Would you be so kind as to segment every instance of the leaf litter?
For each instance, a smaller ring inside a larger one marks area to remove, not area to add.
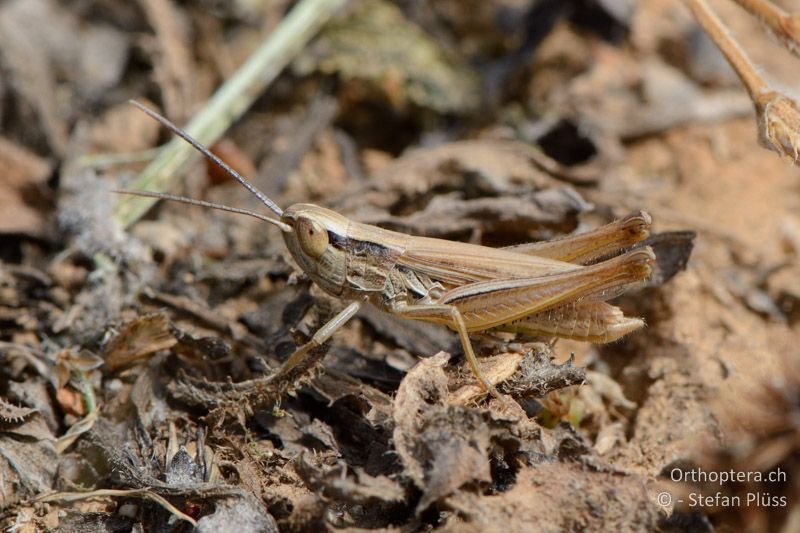
[[[250,220],[176,206],[161,206],[127,234],[112,225],[113,189],[125,186],[160,139],[158,128],[123,103],[147,97],[182,122],[230,71],[222,55],[242,58],[281,16],[286,5],[222,7],[210,3],[102,2],[70,12],[45,0],[3,4],[0,28],[54,28],[41,43],[36,31],[1,33],[0,92],[15,110],[4,112],[0,164],[6,170],[0,230],[0,524],[22,530],[126,530],[291,531],[344,529],[463,530],[691,530],[686,524],[732,524],[736,513],[661,508],[653,494],[677,460],[728,469],[782,467],[797,472],[787,443],[797,431],[790,419],[756,409],[740,423],[721,416],[720,398],[735,409],[793,402],[794,373],[781,362],[798,336],[796,216],[796,174],[753,145],[748,103],[728,72],[696,66],[720,61],[714,50],[685,35],[702,35],[679,0],[665,0],[633,6],[625,2],[441,2],[434,6],[365,1],[338,16],[230,132],[219,154],[259,173],[258,182],[283,205],[299,200],[321,203],[361,221],[409,233],[503,246],[588,230],[642,208],[652,213],[656,231],[650,239],[659,263],[649,285],[618,300],[627,314],[645,316],[647,328],[614,344],[599,346],[486,333],[473,339],[488,377],[520,407],[508,412],[474,385],[451,331],[366,310],[290,374],[275,374],[281,362],[341,305],[294,272],[276,232]],[[188,194],[241,207],[253,206],[243,192],[198,165],[181,186]],[[753,428],[753,454],[729,446]],[[779,75],[785,68],[777,54],[764,57]],[[751,375],[759,378],[760,394],[746,395]],[[756,54],[770,46],[745,32]],[[754,528],[770,523],[759,513]],[[785,373],[784,386],[769,378]]]

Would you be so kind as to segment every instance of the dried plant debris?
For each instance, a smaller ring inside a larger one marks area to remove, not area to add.
[[[312,463],[312,459],[301,453],[296,460],[298,473],[311,490],[318,492],[321,498],[359,505],[379,505],[373,511],[379,513],[388,511],[381,507],[390,507],[404,504],[407,497],[404,489],[399,483],[384,475],[378,476],[370,476],[362,468],[356,467],[350,471],[346,464],[340,463],[332,467],[316,466]]]
[[[353,79],[367,81],[374,90],[382,91],[385,99],[400,108],[413,104],[442,113],[464,113],[475,109],[479,103],[480,85],[477,77],[466,64],[452,53],[446,53],[439,44],[412,22],[408,20],[397,6],[385,0],[367,0],[353,5],[347,16],[339,22],[329,25],[302,58],[296,61],[295,68],[298,73],[307,73],[312,70],[338,74],[345,82]]]
[[[367,189],[392,194],[411,199],[443,190],[453,190],[464,189],[474,195],[482,193],[492,195],[507,194],[522,188],[536,190],[563,185],[558,179],[596,181],[600,176],[576,176],[569,174],[556,162],[529,144],[509,140],[481,139],[456,141],[435,146],[410,150],[377,173],[370,181]],[[377,207],[389,207],[380,203]]]
[[[57,452],[54,446],[54,435],[48,427],[43,416],[34,410],[15,406],[0,399],[0,406],[5,415],[0,422],[0,509],[4,509],[21,500],[52,489],[58,464]]]
[[[773,91],[766,94],[760,95],[755,103],[758,117],[758,140],[762,146],[775,152],[788,161],[797,165],[800,160],[800,105],[793,99],[785,95]]]
[[[544,238],[555,232],[567,232],[577,227],[577,216],[593,207],[577,192],[559,181],[558,164],[530,146],[512,141],[478,140],[456,142],[409,152],[381,171],[357,190],[334,202],[334,207],[353,216],[357,220],[412,234],[438,237],[467,239],[484,234],[491,234],[510,244],[528,239],[534,234]]]
[[[388,216],[371,218],[363,221],[398,231],[412,234],[443,238],[465,235],[472,235],[478,232],[507,234],[510,239],[525,239],[530,232],[544,228],[558,227],[575,219],[579,213],[588,209],[589,205],[584,201],[571,189],[556,189],[543,191],[520,197],[484,198],[463,200],[460,194],[435,196],[422,210],[406,216]]]
[[[394,446],[404,466],[405,472],[423,492],[421,500],[417,505],[417,513],[422,512],[433,503],[468,484],[475,487],[492,482],[488,453],[491,442],[490,422],[480,411],[464,407],[448,406],[445,401],[448,396],[448,379],[442,367],[449,358],[449,354],[441,353],[422,362],[409,373],[400,386],[394,404]]]
[[[646,285],[651,286],[662,285],[678,273],[686,269],[694,244],[696,233],[691,231],[683,231],[679,232],[664,232],[653,235],[641,243],[641,246],[650,246],[656,254],[656,265]]]
[[[31,408],[15,406],[0,397],[0,423],[4,426],[15,426],[21,424],[26,419],[34,414],[36,410]]]
[[[204,533],[212,533],[222,531],[257,531],[267,533],[276,533],[280,531],[274,518],[264,510],[262,504],[251,497],[244,497],[235,499],[221,500],[216,502],[214,512],[198,520],[197,531]]]
[[[584,368],[575,365],[573,357],[561,364],[553,363],[548,345],[540,344],[529,350],[519,364],[519,373],[508,383],[507,388],[515,395],[526,397],[541,398],[554,391],[567,388],[571,386],[583,384],[586,379],[586,373]]]
[[[800,107],[793,97],[774,88],[755,66],[744,50],[705,0],[693,0],[688,3],[695,17],[725,56],[738,75],[749,94],[756,111],[757,118],[758,138],[761,145],[775,152],[788,161],[797,165],[800,160]],[[800,30],[798,30],[797,15],[791,15],[769,2],[752,3],[748,2],[741,2],[743,6],[768,26],[771,31],[787,49],[796,53],[800,44]]]
[[[50,147],[58,154],[63,155],[68,145],[68,125],[65,119],[69,112],[65,105],[69,100],[62,97],[96,98],[116,84],[122,76],[128,57],[130,45],[127,35],[106,24],[89,24],[81,20],[71,11],[50,0],[23,0],[5,3],[0,11],[0,54],[9,72],[9,79],[21,100],[35,110]],[[57,82],[64,78],[70,81],[70,90],[64,94],[64,87]],[[73,38],[77,34],[81,35],[80,39]]]
[[[276,373],[268,377],[235,383],[210,383],[206,381],[194,380],[185,375],[178,376],[180,379],[170,384],[169,389],[171,397],[188,405],[210,411],[206,422],[217,427],[229,419],[237,420],[243,425],[257,410],[270,409],[280,402],[285,395],[296,388],[299,382],[311,376],[317,365],[329,348],[328,344],[324,344],[311,350],[304,361],[286,373]]]
[[[159,2],[151,0],[140,0],[140,4],[154,30],[156,37],[154,56],[155,78],[161,88],[167,112],[175,120],[182,121],[186,118],[187,110],[194,102],[196,83],[190,82],[195,67],[188,44],[190,40],[187,26],[180,12],[169,2]]]
[[[433,354],[449,348],[457,343],[457,339],[454,333],[443,327],[422,322],[406,321],[390,314],[381,312],[372,306],[366,306],[359,311],[358,317],[366,324],[374,330],[376,334],[413,354]]]
[[[86,125],[88,129],[87,134],[90,146],[88,152],[79,163],[86,162],[92,162],[92,154],[95,154],[94,162],[102,161],[102,155],[125,154],[135,153],[152,147],[157,140],[159,129],[158,124],[129,104],[125,103],[110,107],[95,120]],[[65,189],[70,189],[65,182]],[[80,143],[80,139],[72,142]],[[104,165],[96,164],[99,168]]]
[[[471,374],[453,330],[364,308],[300,365],[281,371],[281,363],[348,302],[324,294],[292,266],[279,233],[252,219],[173,204],[161,204],[127,232],[110,222],[115,196],[168,138],[162,127],[125,101],[139,99],[184,126],[209,96],[295,9],[331,4],[325,0],[158,2],[19,0],[0,2],[0,468],[0,529],[18,531],[524,531],[686,531],[744,525],[754,531],[797,530],[797,365],[776,363],[800,344],[800,246],[796,170],[754,146],[751,103],[732,70],[685,6],[696,0],[520,0],[350,1],[227,134],[230,143],[212,148],[283,206],[312,202],[356,220],[407,233],[503,247],[567,236],[637,210],[651,212],[653,233],[644,242],[657,256],[650,279],[612,304],[627,316],[642,316],[647,326],[608,345],[536,338],[499,331],[470,333],[482,372],[504,401],[488,395]],[[719,1],[714,4],[734,35],[781,89],[756,94],[762,142],[797,160],[796,57],[785,63],[746,11],[768,3]],[[668,486],[672,492],[768,493],[787,505],[692,509],[657,505],[665,471],[696,468],[788,473],[783,485]],[[219,168],[196,164],[171,192],[237,207],[255,207],[246,190],[221,182]],[[788,10],[764,22],[787,44],[793,33],[773,23],[797,19]],[[570,312],[567,305],[548,315],[554,322]],[[559,246],[532,245],[544,255]]]
[[[590,128],[613,134],[623,139],[636,139],[683,125],[701,122],[715,122],[734,117],[750,115],[752,106],[746,96],[737,91],[726,89],[709,92],[705,91],[677,69],[657,60],[652,60],[643,65],[632,62],[628,57],[620,56],[616,60],[600,63],[576,80],[571,87],[580,106],[580,117]],[[598,86],[605,86],[605,90],[599,91]],[[626,110],[620,113],[622,106]]]
[[[163,313],[138,317],[122,325],[117,335],[106,346],[104,356],[106,368],[112,372],[119,368],[146,357],[159,351],[167,349],[175,345],[177,341],[170,331],[168,318]]]
[[[4,137],[0,137],[0,175],[4,176],[0,183],[0,234],[11,234],[20,233],[35,237],[44,237],[47,232],[45,207],[48,202],[43,188],[51,173],[51,167],[49,163],[23,147]]]

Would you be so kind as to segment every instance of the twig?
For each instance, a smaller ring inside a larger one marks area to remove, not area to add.
[[[184,120],[187,116],[189,107],[194,104],[195,97],[193,93],[194,84],[191,78],[194,67],[192,56],[188,45],[190,41],[179,19],[178,11],[171,1],[157,0],[138,0],[156,35],[158,51],[154,51],[155,76],[161,90],[166,112],[175,120]]]
[[[345,4],[348,0],[301,0],[274,31],[237,71],[234,75],[221,86],[203,108],[189,123],[185,128],[188,133],[205,145],[211,145],[223,134],[233,121],[237,120],[297,53],[302,49],[331,16]],[[198,157],[193,149],[179,139],[173,139],[141,173],[129,188],[165,192],[170,189],[172,182]],[[114,216],[125,228],[137,220],[157,201],[151,198],[122,197],[117,204]]]
[[[759,141],[762,145],[797,164],[800,159],[800,108],[793,99],[773,89],[764,77],[757,71],[752,62],[721,21],[710,8],[705,0],[689,0],[689,5],[698,21],[723,53],[742,81],[750,95],[756,110]]]
[[[78,167],[90,168],[98,170],[113,166],[145,162],[153,160],[158,154],[163,147],[158,147],[139,151],[122,153],[92,154],[82,156],[77,159],[76,164]]]
[[[750,94],[753,100],[762,94],[771,90],[770,86],[763,76],[758,73],[750,59],[719,18],[710,8],[705,0],[690,0],[689,4],[695,17],[725,56],[727,60],[732,66]]]
[[[40,502],[62,501],[71,502],[93,498],[114,497],[139,498],[150,500],[158,504],[173,515],[182,520],[189,522],[192,526],[197,527],[197,522],[193,519],[176,508],[163,497],[151,491],[144,489],[131,489],[127,490],[109,489],[100,489],[88,492],[59,492],[45,495],[35,498],[35,501]]]
[[[800,14],[789,14],[768,0],[734,0],[743,8],[758,18],[789,51],[800,57]]]

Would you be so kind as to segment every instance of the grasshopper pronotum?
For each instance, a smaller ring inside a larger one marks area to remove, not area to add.
[[[601,262],[593,262],[647,238],[651,218],[642,211],[588,233],[547,241],[497,249],[472,244],[408,235],[353,221],[336,212],[313,204],[295,204],[284,210],[189,135],[161,115],[136,102],[132,103],[196,148],[245,187],[279,218],[274,218],[241,209],[173,195],[143,191],[116,191],[121,193],[165,199],[249,215],[279,227],[288,249],[299,267],[328,294],[352,302],[317,331],[309,342],[298,348],[284,364],[282,372],[296,366],[311,349],[323,344],[367,302],[385,311],[405,318],[447,325],[458,333],[468,364],[475,378],[497,398],[498,391],[483,375],[469,339],[469,332],[490,330],[568,338],[603,343],[612,341],[645,325],[641,319],[625,317],[620,309],[605,302],[628,286],[648,279],[655,256],[650,247],[641,247]]]

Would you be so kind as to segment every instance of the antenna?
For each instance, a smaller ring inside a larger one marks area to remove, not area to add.
[[[285,232],[291,232],[292,228],[286,224],[280,221],[255,212],[244,209],[232,207],[224,205],[171,194],[148,191],[143,191],[118,189],[111,192],[143,197],[155,198],[172,201],[230,212],[234,213],[247,215],[272,224],[276,226]]]
[[[263,193],[256,188],[249,180],[242,176],[185,131],[157,112],[134,100],[128,101],[154,119],[191,145],[208,159],[212,161],[216,164],[237,181],[255,196],[267,207],[279,217],[283,215],[283,210]],[[159,197],[157,192],[147,194],[138,194],[141,196],[147,196],[159,198],[170,199],[175,201],[192,200],[184,197],[177,197],[167,198],[171,195],[164,194]],[[234,212],[243,212],[241,211],[234,211],[235,208],[222,209]],[[132,191],[118,191],[128,194],[134,193]],[[214,207],[211,205],[206,205],[206,207]]]

